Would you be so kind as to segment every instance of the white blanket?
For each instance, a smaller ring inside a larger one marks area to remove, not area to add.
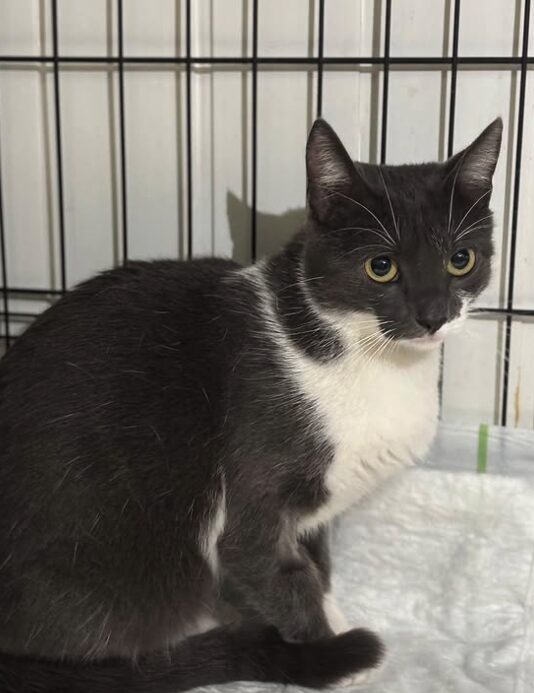
[[[413,469],[390,482],[380,492],[341,519],[334,543],[334,592],[351,625],[363,625],[376,631],[386,642],[387,655],[383,665],[366,684],[353,688],[361,693],[531,693],[534,689],[534,477],[521,478],[423,469]],[[253,684],[230,685],[204,688],[198,691],[252,692],[285,690],[294,693],[298,688]]]

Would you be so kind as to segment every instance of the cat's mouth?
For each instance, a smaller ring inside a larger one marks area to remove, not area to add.
[[[432,334],[429,333],[425,335],[413,338],[407,341],[412,345],[418,348],[425,349],[430,349],[438,347],[442,345],[444,341],[446,334],[446,330],[441,329],[436,332]]]
[[[401,336],[394,339],[395,343],[409,349],[414,349],[422,351],[429,351],[441,347],[449,331],[447,324],[434,333],[423,333],[419,332],[417,335]]]

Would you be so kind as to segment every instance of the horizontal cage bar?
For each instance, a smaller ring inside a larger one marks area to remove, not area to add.
[[[425,65],[452,66],[453,64],[471,66],[503,65],[521,67],[523,63],[522,56],[473,56],[441,57],[437,56],[415,57],[384,56],[310,57],[297,57],[293,56],[281,57],[249,57],[167,56],[60,56],[56,57],[48,55],[0,55],[0,63],[52,63],[57,62],[67,64],[153,64],[240,64],[251,65],[255,64],[274,65],[339,65]],[[534,65],[534,56],[527,56],[526,61],[527,65]]]

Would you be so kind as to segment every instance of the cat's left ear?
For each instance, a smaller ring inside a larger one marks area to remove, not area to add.
[[[352,190],[356,173],[354,165],[348,153],[334,131],[328,123],[322,119],[317,119],[313,125],[308,138],[306,150],[307,184],[307,197],[310,210],[317,220],[322,223],[327,223],[332,210],[341,205],[346,201]]]
[[[503,123],[500,117],[492,122],[467,148],[450,158],[445,164],[449,177],[467,194],[474,197],[480,196],[492,190],[492,180],[499,155],[502,137]]]

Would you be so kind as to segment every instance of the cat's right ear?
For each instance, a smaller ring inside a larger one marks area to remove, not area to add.
[[[499,117],[492,122],[471,144],[462,151],[450,158],[445,164],[449,177],[462,188],[465,193],[476,198],[490,193],[492,188],[492,180],[498,159],[501,145],[503,126],[503,120]]]
[[[322,119],[317,119],[313,125],[308,138],[306,150],[307,185],[307,196],[309,208],[312,214],[320,223],[327,224],[332,211],[336,207],[342,206],[346,203],[354,184],[355,174],[355,167],[349,155],[334,131],[328,123]]]

